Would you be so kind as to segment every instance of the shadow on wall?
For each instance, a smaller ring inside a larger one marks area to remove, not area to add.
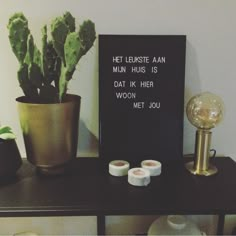
[[[185,105],[191,97],[195,95],[197,93],[201,92],[202,88],[201,87],[200,76],[199,72],[198,59],[196,51],[194,47],[194,45],[192,45],[190,41],[187,40],[186,49],[186,61],[185,80]]]
[[[97,137],[88,129],[84,121],[82,120],[80,120],[79,127],[79,138],[78,149],[78,153],[79,157],[98,157],[98,151],[99,141]],[[89,153],[88,151],[89,149]]]
[[[193,153],[194,149],[195,132],[195,128],[190,124],[186,116],[186,111],[185,113],[187,103],[191,97],[202,91],[200,80],[199,68],[198,63],[198,59],[194,45],[192,45],[190,41],[187,40],[186,49],[186,60],[185,81],[185,89],[184,120],[184,145],[183,150],[185,155],[186,154]]]
[[[99,128],[98,121],[99,123],[98,113],[99,115],[98,100],[98,64],[97,60],[98,56],[98,44],[97,39],[93,47],[89,52],[81,61],[78,68],[75,72],[74,78],[70,82],[69,92],[72,94],[79,94],[81,97],[81,105],[79,127],[79,136],[78,145],[77,156],[82,157],[98,157],[99,139],[98,141],[99,134],[98,130]]]

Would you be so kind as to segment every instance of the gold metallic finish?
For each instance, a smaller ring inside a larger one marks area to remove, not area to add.
[[[217,169],[216,167],[211,164],[210,163],[207,170],[203,170],[195,169],[194,164],[194,162],[188,162],[186,165],[186,167],[191,173],[195,175],[210,176],[216,174],[218,170]]]
[[[23,134],[26,149],[27,159],[33,164],[38,167],[41,172],[48,174],[56,174],[64,171],[63,166],[76,156],[77,150],[79,120],[80,106],[81,97],[74,95],[67,95],[65,102],[52,104],[34,104],[27,102],[25,97],[17,98],[20,122]]]
[[[215,94],[208,92],[205,92],[198,94],[191,98],[187,104],[186,111],[187,117],[191,124],[198,128],[196,135],[194,161],[186,164],[186,167],[192,174],[199,175],[209,176],[217,173],[217,168],[210,164],[210,151],[211,137],[212,133],[211,133],[210,129],[214,128],[218,123],[220,123],[223,118],[224,112],[224,104],[221,98]]]
[[[217,168],[210,164],[209,165],[210,157],[210,147],[212,131],[206,130],[198,129],[196,133],[195,153],[194,162],[186,163],[186,167],[192,174],[199,175],[209,176],[217,173]]]

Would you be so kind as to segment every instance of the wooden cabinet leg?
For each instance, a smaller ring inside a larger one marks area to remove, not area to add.
[[[97,234],[100,235],[105,235],[105,216],[103,215],[97,215]]]
[[[225,214],[219,214],[218,217],[217,233],[217,235],[224,235],[224,226],[225,218]]]

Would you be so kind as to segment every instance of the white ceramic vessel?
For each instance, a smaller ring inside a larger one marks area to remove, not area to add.
[[[190,220],[185,216],[179,215],[170,215],[168,216],[162,216],[157,219],[153,222],[149,228],[148,233],[149,236],[152,235],[207,235],[199,229],[195,223]]]

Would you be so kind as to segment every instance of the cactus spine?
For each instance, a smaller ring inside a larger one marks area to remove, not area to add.
[[[42,29],[42,47],[41,52],[36,46],[33,38],[28,27],[28,22],[23,13],[16,13],[10,18],[7,26],[9,30],[9,39],[12,50],[19,61],[20,67],[17,74],[19,83],[24,93],[29,99],[30,101],[40,103],[50,103],[63,102],[65,96],[67,91],[68,83],[72,77],[80,58],[87,53],[92,46],[96,38],[95,26],[93,22],[89,20],[84,22],[80,27],[78,31],[76,31],[75,19],[70,12],[66,12],[63,16],[57,17],[52,21],[50,26],[51,32],[51,40],[48,40],[48,32],[46,24]]]

